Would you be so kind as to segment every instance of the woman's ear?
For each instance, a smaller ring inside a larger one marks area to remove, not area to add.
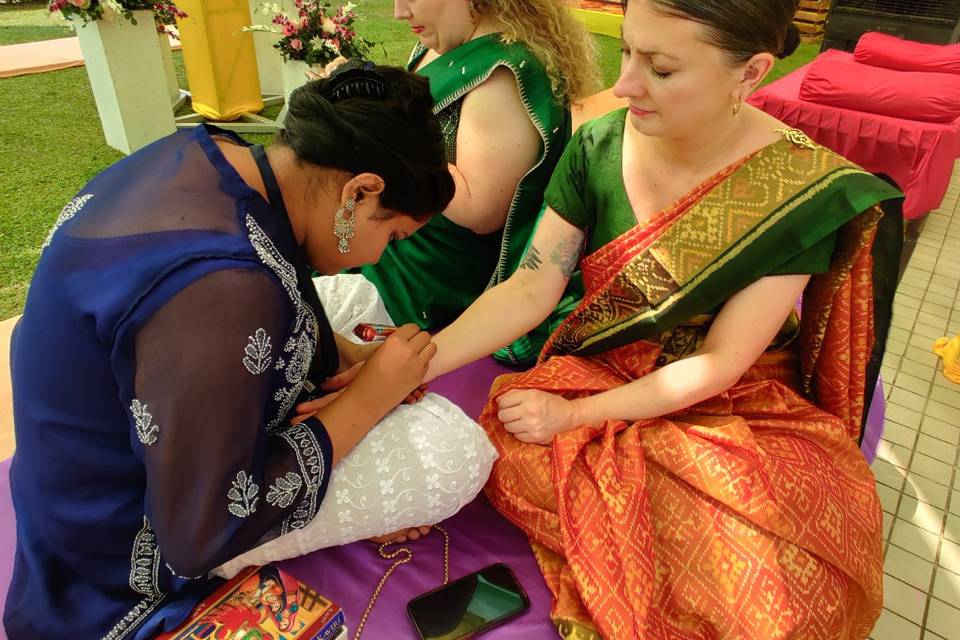
[[[751,57],[743,67],[737,89],[740,95],[745,96],[751,93],[759,85],[772,69],[775,61],[774,55],[767,53],[759,53]]]
[[[385,181],[379,176],[372,173],[361,173],[348,180],[343,188],[342,199],[352,198],[357,202],[361,202],[366,198],[375,197],[379,198],[385,188]]]

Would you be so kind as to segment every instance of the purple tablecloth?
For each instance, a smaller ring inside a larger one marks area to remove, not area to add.
[[[497,562],[505,562],[514,570],[531,599],[531,610],[520,618],[489,633],[490,640],[533,639],[556,637],[549,620],[550,596],[524,535],[500,516],[481,496],[444,524],[450,534],[450,578],[455,578]],[[379,557],[373,544],[358,542],[347,546],[324,550],[282,563],[284,568],[322,593],[334,599],[344,608],[350,628],[355,628],[374,588],[390,562]],[[441,537],[435,531],[422,540],[408,545],[414,553],[414,561],[400,567],[389,580],[367,623],[365,638],[370,640],[415,638],[405,614],[406,602],[414,596],[438,586],[442,579]],[[431,389],[451,399],[475,418],[484,404],[490,384],[496,376],[508,371],[488,358],[432,383]],[[12,572],[16,533],[9,483],[10,460],[0,462],[0,614],[4,605]],[[872,459],[883,425],[883,393],[878,391],[868,423],[863,450],[868,459]],[[0,628],[0,638],[6,637]]]

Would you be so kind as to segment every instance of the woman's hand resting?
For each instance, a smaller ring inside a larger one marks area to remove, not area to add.
[[[498,417],[505,429],[522,442],[546,445],[550,444],[556,434],[579,426],[575,403],[561,396],[538,390],[512,390],[499,397],[498,404]]]

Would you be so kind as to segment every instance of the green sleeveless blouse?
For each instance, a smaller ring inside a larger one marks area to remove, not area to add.
[[[489,234],[479,235],[439,214],[410,238],[389,245],[378,263],[360,268],[364,276],[376,285],[392,318],[399,324],[413,322],[426,329],[435,329],[450,323],[488,287],[503,281],[518,267],[542,209],[543,192],[571,132],[569,108],[552,91],[548,75],[539,60],[521,43],[505,43],[499,34],[491,34],[468,42],[423,66],[417,73],[429,79],[435,112],[441,121],[450,162],[456,163],[456,138],[463,97],[488,79],[497,68],[505,67],[514,74],[527,113],[541,137],[538,162],[517,186],[503,230]],[[500,353],[502,359],[520,364],[534,361],[550,327],[544,327],[532,341],[526,337]],[[418,44],[407,66],[412,70],[427,52]]]

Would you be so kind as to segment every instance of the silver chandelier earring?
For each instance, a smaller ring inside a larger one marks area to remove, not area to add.
[[[345,254],[350,251],[349,240],[354,237],[356,227],[355,202],[354,198],[349,198],[342,207],[337,210],[334,217],[334,226],[333,233],[338,239],[338,244],[337,248],[340,253]]]

